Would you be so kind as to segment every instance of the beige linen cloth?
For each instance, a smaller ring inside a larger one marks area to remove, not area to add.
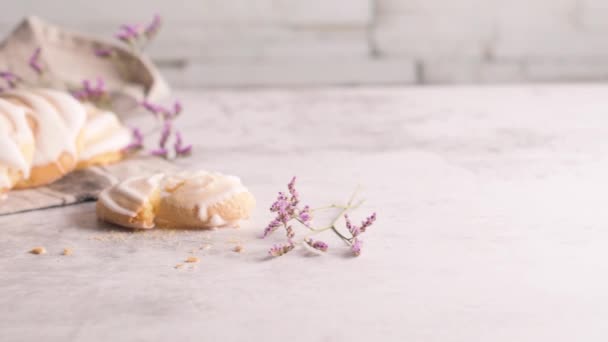
[[[26,80],[28,84],[37,84],[65,90],[80,86],[84,79],[95,81],[98,76],[103,78],[113,99],[114,109],[118,111],[132,108],[145,97],[153,102],[168,95],[169,89],[156,67],[145,56],[132,52],[123,45],[66,29],[49,24],[37,17],[31,16],[23,20],[0,45],[0,71],[11,71]],[[38,75],[27,63],[37,47],[41,49],[39,63],[44,71],[42,75]],[[116,56],[112,58],[99,57],[94,53],[101,49],[111,49]]]
[[[76,88],[86,79],[94,81],[98,77],[102,77],[111,96],[111,106],[119,115],[133,108],[144,98],[155,101],[169,94],[169,88],[154,65],[144,56],[135,53],[119,44],[51,25],[36,17],[31,16],[24,19],[0,45],[0,71],[10,71],[24,79],[27,83],[67,90]],[[72,204],[95,199],[100,191],[112,184],[131,175],[151,174],[172,169],[174,165],[158,158],[132,158],[118,164],[75,171],[51,185],[32,189],[10,191],[5,200],[0,200],[0,216],[25,211]],[[29,59],[37,48],[41,48],[39,62],[44,72],[39,76],[29,65]],[[101,58],[94,53],[99,49],[112,49],[116,55],[112,58]]]

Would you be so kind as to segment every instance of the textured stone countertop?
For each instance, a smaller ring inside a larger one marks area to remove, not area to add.
[[[177,161],[181,166],[217,170],[240,176],[259,201],[251,221],[239,228],[215,231],[152,231],[132,233],[96,221],[93,203],[0,217],[0,341],[495,341],[605,341],[608,337],[608,134],[608,87],[596,85],[548,86],[304,89],[288,90],[178,91],[187,111],[178,122],[187,139],[195,143],[193,157]],[[270,217],[267,207],[293,174],[297,175],[302,199],[316,206],[345,200],[357,184],[363,185],[366,204],[352,215],[357,221],[372,211],[378,211],[378,222],[364,235],[365,247],[360,258],[351,258],[346,248],[331,235],[323,236],[331,247],[327,255],[317,256],[300,249],[275,260],[266,258],[267,247],[282,240],[279,234],[266,241],[257,238]],[[174,268],[191,254],[200,258],[200,263]],[[41,245],[49,251],[44,255],[28,254],[29,249]],[[64,247],[73,248],[73,256],[61,256]],[[238,243],[245,248],[241,254],[232,250]]]

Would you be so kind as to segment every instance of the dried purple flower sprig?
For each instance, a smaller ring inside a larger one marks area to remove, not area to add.
[[[119,31],[115,35],[115,37],[134,50],[139,52],[143,51],[150,41],[153,40],[160,30],[162,23],[162,19],[159,14],[155,14],[151,22],[147,25],[133,24],[127,24],[121,25]],[[101,57],[108,57],[109,53],[100,53],[97,49],[96,54]]]
[[[102,102],[107,101],[109,96],[106,87],[104,79],[98,76],[96,79],[95,85],[89,80],[82,80],[82,87],[73,91],[72,90],[72,95],[81,101],[86,102],[90,102],[98,104]]]
[[[311,232],[303,240],[305,246],[321,252],[326,252],[329,247],[325,242],[318,240],[314,240],[309,236],[326,231],[331,230],[350,247],[351,251],[354,256],[359,256],[362,248],[362,241],[359,236],[366,231],[376,220],[376,213],[374,213],[362,221],[360,225],[356,225],[352,223],[347,213],[361,205],[363,201],[353,204],[358,191],[355,191],[345,206],[333,205],[316,209],[312,209],[307,205],[302,206],[300,200],[299,194],[295,186],[296,176],[288,184],[288,194],[281,192],[278,193],[277,200],[270,206],[270,211],[276,215],[274,219],[270,222],[264,230],[262,238],[266,238],[280,228],[284,229],[286,234],[287,242],[283,244],[275,245],[268,251],[269,255],[274,257],[283,255],[293,250],[296,244],[294,240],[295,236],[295,232],[293,226],[294,221],[299,223]],[[323,209],[341,209],[339,215],[335,218],[331,224],[325,227],[317,228],[313,227],[312,222],[312,212]],[[340,232],[337,227],[337,223],[343,216],[345,220],[345,224],[349,234]]]
[[[34,52],[29,59],[28,63],[31,68],[39,75],[43,75],[43,69],[40,63],[40,59],[41,49],[39,46],[38,48],[36,48]]]
[[[184,145],[183,138],[181,132],[174,127],[174,120],[183,112],[183,107],[179,101],[175,101],[170,109],[158,104],[152,103],[146,100],[140,104],[145,110],[152,114],[156,118],[160,125],[146,135],[151,135],[160,130],[157,147],[148,152],[152,155],[169,159],[187,156],[192,152],[192,145]],[[139,129],[133,129],[133,141],[126,150],[130,151],[135,151],[143,149],[144,136]],[[173,149],[169,148],[169,141],[173,140]]]
[[[0,72],[0,78],[5,82],[5,87],[0,87],[0,93],[6,89],[12,89],[18,87],[20,84],[25,83],[24,79],[13,72],[5,70]],[[42,76],[44,74],[44,70],[40,63],[41,48],[37,47],[27,61],[28,65],[38,76]]]

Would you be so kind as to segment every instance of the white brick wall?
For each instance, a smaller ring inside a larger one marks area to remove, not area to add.
[[[176,86],[253,86],[258,85],[455,83],[584,80],[599,81],[608,80],[608,0],[267,0],[115,0],[93,1],[69,0],[21,0],[5,1],[0,12],[0,32],[5,33],[26,14],[37,14],[52,22],[110,37],[121,22],[146,21],[155,12],[162,14],[166,25],[149,52]]]

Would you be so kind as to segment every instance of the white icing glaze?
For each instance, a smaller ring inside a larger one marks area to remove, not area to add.
[[[70,133],[69,138],[75,141],[80,133],[85,123],[86,117],[86,112],[84,106],[72,96],[64,92],[50,89],[36,89],[32,91],[47,100],[57,111],[64,121]]]
[[[70,130],[64,121],[62,117],[52,105],[42,97],[25,90],[16,90],[2,93],[1,97],[9,99],[14,99],[24,104],[30,109],[33,117],[37,124],[35,132],[36,150],[34,156],[33,166],[39,166],[57,162],[60,155],[65,152],[76,155],[76,147],[75,140],[65,138],[71,136]]]
[[[128,146],[131,141],[131,134],[129,130],[122,125],[114,113],[107,111],[99,111],[92,107],[88,107],[89,116],[84,128],[84,147],[80,155],[80,160],[87,160],[97,155],[109,152],[119,151]]]
[[[162,174],[154,174],[156,175],[131,178],[121,182],[120,183],[101,192],[98,200],[107,208],[111,211],[117,213],[130,217],[135,217],[138,211],[146,202],[150,200],[150,196],[159,188],[161,179],[165,176]]]
[[[222,217],[208,217],[208,208],[227,199],[239,193],[248,192],[247,188],[245,188],[238,177],[225,175],[219,173],[203,171],[191,172],[186,171],[175,175],[166,177],[163,183],[163,197],[168,197],[174,202],[186,207],[198,207],[198,218],[202,221],[216,221],[211,223],[217,226],[224,225],[227,223]]]
[[[29,177],[31,161],[23,155],[21,148],[24,145],[34,145],[34,139],[30,128],[27,122],[24,108],[14,105],[6,100],[0,99],[0,188],[8,188],[12,185],[8,176],[9,169],[15,169],[21,172],[25,178]]]

